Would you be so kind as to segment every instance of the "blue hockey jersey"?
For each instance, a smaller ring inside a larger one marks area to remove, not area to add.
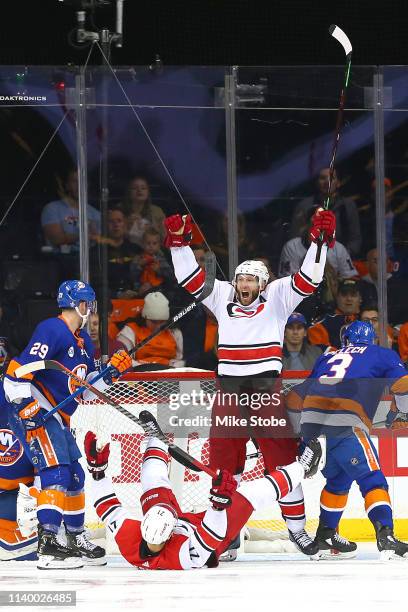
[[[0,495],[3,492],[17,489],[20,481],[28,485],[32,483],[34,478],[34,469],[30,460],[24,451],[24,447],[20,441],[10,428],[8,421],[8,403],[5,398],[4,391],[0,384]],[[0,497],[0,505],[2,498]]]
[[[326,427],[360,427],[369,432],[380,399],[387,386],[395,395],[408,393],[408,372],[395,351],[375,345],[351,345],[338,350],[322,355],[317,361],[309,378],[295,391],[304,397],[301,418],[302,431],[306,424],[320,424],[319,433],[324,433]]]
[[[42,407],[48,410],[59,403],[76,390],[77,384],[64,373],[52,370],[41,370],[27,375],[23,378],[16,378],[15,371],[21,365],[39,360],[48,359],[56,360],[83,379],[87,378],[91,372],[95,372],[94,355],[94,348],[90,337],[85,330],[78,330],[72,333],[63,317],[59,316],[45,320],[37,326],[27,346],[21,354],[10,362],[4,381],[4,387],[6,395],[11,401],[19,397],[33,397],[37,399]],[[75,410],[80,400],[78,396],[65,405],[60,415],[67,425],[69,422],[69,418]]]

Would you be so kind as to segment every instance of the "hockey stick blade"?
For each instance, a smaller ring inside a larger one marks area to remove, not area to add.
[[[14,373],[17,378],[22,378],[28,374],[33,373],[31,372],[39,371],[46,368],[44,359],[39,361],[32,362],[21,366],[20,366],[16,369]]]
[[[342,29],[333,23],[329,28],[329,32],[342,46],[346,55],[349,56],[352,52],[352,46],[350,41],[348,37]]]

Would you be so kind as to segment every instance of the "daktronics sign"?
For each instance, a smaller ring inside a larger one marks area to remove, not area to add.
[[[47,97],[45,96],[39,96],[19,95],[0,95],[0,102],[4,101],[9,102],[23,101],[28,102],[39,101],[37,102],[47,101]]]

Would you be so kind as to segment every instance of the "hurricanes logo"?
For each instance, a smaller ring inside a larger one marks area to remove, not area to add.
[[[23,453],[23,447],[18,439],[11,430],[7,429],[0,429],[0,466],[9,466],[15,464],[19,460]]]
[[[83,364],[79,364],[72,370],[75,375],[83,380],[87,379],[86,378],[87,372],[87,365]],[[71,394],[75,392],[78,388],[82,386],[77,381],[72,378],[68,378],[68,388]],[[80,402],[79,396],[78,396],[73,399],[78,403]]]
[[[228,315],[232,318],[251,318],[255,316],[264,310],[265,305],[264,303],[257,305],[256,309],[246,310],[241,307],[235,303],[228,303],[227,308]]]

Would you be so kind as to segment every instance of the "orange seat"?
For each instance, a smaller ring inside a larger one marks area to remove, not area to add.
[[[136,318],[142,310],[144,305],[144,299],[140,298],[141,299],[111,299],[113,309],[109,319],[112,323],[122,322],[130,318]]]

